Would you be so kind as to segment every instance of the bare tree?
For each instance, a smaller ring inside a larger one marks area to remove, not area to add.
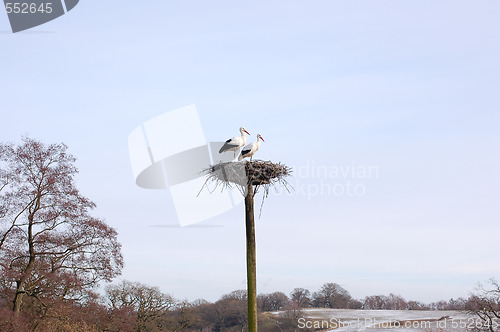
[[[242,300],[246,301],[247,299],[247,291],[245,290],[236,290],[222,296],[221,299],[222,300]]]
[[[24,138],[22,144],[16,146],[12,144],[0,144],[0,276],[4,293],[12,292],[12,311],[21,312],[24,297],[35,299],[46,309],[53,299],[81,297],[84,291],[92,288],[101,280],[109,281],[121,272],[123,263],[116,231],[101,220],[90,216],[89,211],[96,205],[88,199],[80,194],[74,183],[74,177],[78,170],[74,167],[75,158],[67,152],[67,147],[63,144],[46,145],[30,138]]]
[[[429,310],[429,308],[426,304],[419,301],[411,300],[407,302],[407,309],[410,310]]]
[[[299,318],[304,317],[304,313],[299,305],[296,301],[290,301],[286,307],[284,307],[284,310],[283,317],[290,320],[295,326],[292,327],[296,327],[296,324]]]
[[[407,309],[407,305],[408,305],[406,301],[402,296],[393,294],[391,292],[387,298],[387,309],[392,310],[403,310]]]
[[[381,295],[374,295],[365,297],[363,305],[362,304],[363,309],[382,310],[403,310],[407,309],[408,305],[405,299],[399,295],[391,294],[389,296]]]
[[[290,300],[284,293],[280,292],[275,292],[268,294],[260,294],[258,297],[258,301],[260,309],[267,312],[283,310],[282,309],[287,306]]]
[[[242,331],[246,328],[248,328],[248,311],[247,292],[244,290],[237,290],[222,296],[213,306],[210,320],[214,321],[213,331],[226,331],[233,327],[237,327]]]
[[[446,306],[446,310],[465,310],[466,299],[460,297],[456,299],[452,298],[449,300]]]
[[[374,295],[370,296],[366,296],[364,300],[363,309],[372,310],[386,310],[388,306],[388,300],[387,296],[383,295]]]
[[[316,307],[337,308],[349,308],[352,301],[352,298],[348,291],[339,285],[335,283],[325,283],[322,287],[318,292],[313,293],[313,302]]]
[[[311,303],[311,295],[309,290],[302,288],[296,288],[291,292],[290,297],[291,301],[297,303],[297,305],[301,308],[306,308],[310,307]]]
[[[161,318],[158,323],[159,328],[160,326],[160,331],[167,330],[171,332],[199,330],[203,329],[203,321],[199,311],[196,305],[187,301],[182,301],[176,304],[175,310],[170,310],[165,314]],[[201,307],[204,304],[200,304]]]
[[[443,300],[441,300],[439,301],[430,303],[429,306],[431,310],[447,310],[448,306],[448,302]]]
[[[483,284],[479,284],[475,291],[467,301],[466,308],[469,312],[479,317],[480,321],[483,328],[492,332],[500,331],[500,283],[494,279],[490,279],[486,288]]]
[[[137,331],[144,331],[155,330],[158,326],[161,317],[176,305],[176,300],[168,294],[163,293],[156,287],[151,287],[137,282],[124,281],[117,285],[111,285],[106,288],[106,292],[107,298],[114,310],[123,311],[129,311],[135,313],[137,317],[136,326]]]

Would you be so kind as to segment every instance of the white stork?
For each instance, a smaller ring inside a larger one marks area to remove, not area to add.
[[[233,151],[234,153],[234,157],[236,160],[236,152],[242,147],[246,144],[246,137],[245,133],[250,135],[247,130],[243,127],[240,127],[239,131],[240,129],[241,136],[237,136],[230,139],[226,141],[224,145],[220,148],[219,153],[222,153],[228,151]]]
[[[260,140],[264,141],[263,137],[259,134],[257,136],[257,141],[250,144],[249,144],[242,149],[241,153],[238,158],[240,161],[247,157],[250,157],[252,161],[254,155],[260,147],[261,143]]]

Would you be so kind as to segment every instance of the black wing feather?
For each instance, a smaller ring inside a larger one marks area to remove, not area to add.
[[[230,143],[232,139],[230,139],[226,141],[224,145],[220,148],[219,153],[221,153],[227,150],[232,149],[238,147],[238,145],[236,144],[228,144]]]

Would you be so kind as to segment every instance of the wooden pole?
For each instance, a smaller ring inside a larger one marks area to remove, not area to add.
[[[256,253],[255,236],[254,213],[254,193],[251,181],[247,185],[247,194],[245,197],[246,225],[246,238],[247,260],[247,287],[248,309],[248,332],[257,332],[257,308],[256,275]]]

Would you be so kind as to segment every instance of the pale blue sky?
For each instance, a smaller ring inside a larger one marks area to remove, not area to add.
[[[217,141],[234,136],[241,125],[265,138],[258,156],[299,168],[308,166],[377,166],[379,176],[366,179],[298,176],[290,180],[298,187],[292,195],[271,195],[264,205],[263,216],[257,222],[259,292],[283,291],[289,293],[295,286],[317,290],[324,282],[338,282],[356,297],[391,292],[425,302],[467,295],[477,282],[500,275],[499,241],[500,218],[500,97],[498,92],[500,85],[500,3],[492,1],[210,1],[153,1],[138,3],[111,0],[103,2],[82,1],[68,15],[23,33],[11,34],[6,14],[0,10],[0,83],[1,141],[18,141],[24,133],[47,142],[66,142],[78,160],[80,189],[99,205],[95,212],[118,230],[125,258],[123,278],[155,285],[179,298],[216,300],[220,295],[245,286],[243,206],[205,223],[225,227],[197,228],[150,227],[177,223],[169,191],[146,191],[135,186],[129,162],[127,136],[138,125],[169,110],[195,103],[208,140]],[[303,190],[348,181],[361,184],[366,191],[362,196],[317,195],[308,199]]]

